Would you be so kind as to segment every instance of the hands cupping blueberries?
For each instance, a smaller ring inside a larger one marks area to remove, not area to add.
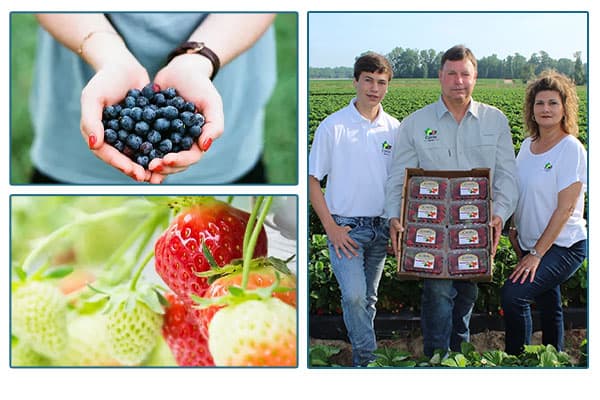
[[[201,133],[205,120],[203,115],[199,113],[194,104],[182,98],[173,87],[162,90],[156,84],[149,84],[141,89],[130,89],[123,100],[116,104],[103,107],[102,121],[104,128],[104,141],[147,170],[149,162],[156,158],[161,158],[168,154],[190,149]]]

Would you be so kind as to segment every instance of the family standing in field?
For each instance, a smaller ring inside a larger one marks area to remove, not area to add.
[[[392,67],[385,57],[369,52],[358,58],[354,66],[354,86],[357,94],[346,107],[327,117],[316,130],[309,157],[309,195],[311,203],[327,234],[331,265],[341,291],[343,317],[352,348],[353,366],[366,366],[375,359],[376,341],[374,326],[378,288],[390,238],[394,254],[398,255],[398,237],[404,230],[400,217],[406,168],[449,171],[487,168],[490,172],[492,198],[491,211],[491,257],[495,253],[503,229],[509,225],[509,236],[519,259],[502,290],[507,354],[519,354],[530,341],[532,332],[530,304],[535,301],[542,318],[543,343],[562,349],[563,327],[560,287],[581,265],[586,256],[586,222],[583,217],[587,175],[586,151],[578,139],[578,100],[574,85],[566,76],[554,71],[544,71],[527,86],[523,114],[529,137],[524,141],[516,158],[508,120],[499,109],[471,98],[477,79],[477,59],[467,47],[457,45],[444,52],[438,72],[441,94],[438,101],[414,112],[400,122],[384,111],[381,105],[393,75]],[[469,341],[469,322],[478,293],[477,283],[467,280],[425,278],[423,282],[421,320],[424,354],[431,357],[435,351],[460,351],[461,342]],[[327,183],[323,194],[320,182],[325,178]]]

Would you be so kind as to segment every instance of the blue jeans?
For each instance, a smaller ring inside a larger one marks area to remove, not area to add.
[[[540,312],[543,344],[551,344],[560,351],[563,347],[564,326],[561,299],[560,285],[572,276],[581,265],[586,256],[587,241],[583,240],[576,243],[569,248],[553,245],[544,255],[535,274],[534,281],[519,282],[506,281],[502,289],[502,305],[504,312],[505,326],[505,349],[508,354],[516,355],[521,353],[526,345],[530,344],[532,332],[532,321],[530,304],[535,301]]]
[[[421,319],[421,326],[423,337],[424,354],[429,357],[433,356],[434,351],[439,349],[445,352],[449,349],[453,351],[460,351],[462,341],[468,342],[470,337],[469,328],[470,317],[478,294],[478,289],[475,283],[468,281],[437,279],[425,279],[423,285]]]
[[[345,217],[334,215],[334,219],[339,226],[350,226],[349,236],[360,246],[356,250],[359,255],[348,258],[341,252],[342,257],[338,259],[332,244],[328,242],[329,251],[332,268],[340,288],[343,318],[352,348],[353,366],[363,366],[375,359],[373,352],[377,349],[374,327],[374,320],[376,312],[377,292],[386,257],[389,234],[388,224],[385,219],[377,217]]]

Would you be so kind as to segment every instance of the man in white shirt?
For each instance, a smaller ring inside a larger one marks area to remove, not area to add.
[[[331,264],[342,294],[342,305],[344,321],[352,347],[354,366],[365,366],[375,359],[376,340],[374,328],[375,306],[377,299],[377,291],[387,252],[389,236],[387,221],[383,216],[385,193],[385,185],[392,161],[392,151],[396,143],[399,121],[385,113],[381,105],[393,73],[391,66],[384,56],[374,53],[367,53],[357,59],[354,66],[354,84],[356,95],[349,105],[327,117],[316,130],[309,157],[309,183],[310,201],[327,234]],[[324,195],[319,182],[327,176],[327,182]]]
[[[404,178],[406,168],[422,168],[428,170],[469,170],[473,168],[490,168],[492,177],[492,217],[493,239],[492,248],[495,253],[503,225],[514,211],[518,200],[517,174],[511,133],[506,116],[496,108],[473,100],[471,96],[477,77],[477,60],[469,48],[459,45],[448,49],[442,57],[439,77],[442,93],[439,100],[413,113],[403,120],[398,141],[394,153],[393,165],[386,186],[386,198],[385,211],[390,220],[390,236],[396,251],[398,233],[403,229],[399,219]],[[477,286],[474,282],[437,279],[424,279],[421,319],[425,355],[431,356],[435,349],[459,351],[461,343],[469,340],[469,323],[472,310],[478,294]]]

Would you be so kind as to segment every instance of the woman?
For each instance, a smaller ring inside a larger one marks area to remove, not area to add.
[[[515,227],[511,228],[511,241],[520,260],[502,288],[502,298],[506,327],[506,353],[519,354],[525,345],[530,343],[532,328],[530,303],[535,302],[541,315],[543,338],[543,343],[553,345],[560,351],[563,346],[563,322],[560,287],[580,266],[586,256],[586,222],[583,217],[584,205],[584,194],[587,182],[587,158],[585,149],[578,139],[578,100],[574,85],[569,78],[555,71],[545,71],[527,87],[524,111],[525,123],[530,136],[523,141],[517,160],[520,191],[519,202],[514,217]]]

